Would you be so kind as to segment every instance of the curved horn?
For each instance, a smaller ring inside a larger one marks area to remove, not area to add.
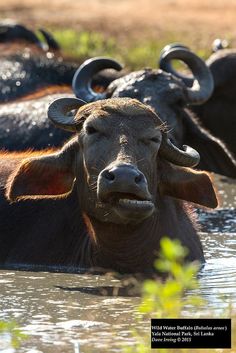
[[[123,67],[116,61],[108,58],[102,57],[97,57],[90,59],[86,60],[78,69],[74,75],[72,83],[72,87],[76,97],[80,98],[88,102],[104,99],[106,98],[106,93],[97,93],[93,91],[91,87],[91,83],[93,76],[102,70],[107,69],[114,69],[120,71]]]
[[[75,121],[74,117],[76,116],[67,114],[72,110],[76,109],[77,110],[87,102],[85,102],[76,98],[60,98],[55,100],[55,101],[51,103],[48,109],[48,117],[54,124],[56,126],[65,130],[69,131],[74,132],[78,130],[78,122]]]
[[[177,48],[183,49],[190,50],[187,46],[185,46],[180,43],[173,43],[165,46],[160,53],[159,66],[161,69],[172,74],[180,79],[184,82],[186,86],[191,87],[193,83],[193,78],[178,72],[174,69],[170,61],[165,60],[165,58],[164,54],[168,52],[170,50],[174,48],[176,49]]]
[[[54,38],[49,32],[45,30],[40,28],[39,30],[38,28],[38,30],[43,36],[46,41],[48,46],[48,50],[54,50],[52,51],[59,50],[60,50],[60,46],[56,40]]]
[[[204,102],[209,99],[214,89],[214,85],[213,78],[209,69],[206,65],[203,60],[189,50],[188,48],[178,44],[179,45],[173,44],[175,45],[171,45],[162,51],[159,64],[161,69],[171,73],[178,77],[185,82],[186,86],[187,95],[188,103],[193,104],[200,104]],[[176,75],[176,71],[171,67],[170,61],[175,59],[180,60],[184,62],[190,69],[193,73],[194,78],[186,81],[186,76],[182,76],[180,73]]]
[[[163,138],[162,143],[160,147],[160,155],[170,162],[176,165],[188,167],[192,167],[196,166],[199,162],[200,160],[200,156],[198,152],[189,146],[183,145],[183,150],[181,150],[171,143],[171,142],[167,136],[168,135],[163,135]]]
[[[168,132],[164,131],[162,133],[162,140],[159,152],[159,154],[163,157],[168,161],[176,165],[181,166],[188,167],[192,167],[196,166],[199,162],[200,160],[200,156],[198,152],[196,150],[189,146],[185,145],[183,145],[183,149],[180,149],[172,143],[168,137]],[[157,124],[161,126],[163,126],[164,123],[160,117],[160,116],[155,113],[155,114],[157,118]]]
[[[18,24],[13,21],[4,21],[0,23],[0,42],[6,42],[14,40],[22,39],[34,44],[35,44],[42,49],[43,49],[43,45],[42,44],[39,40],[35,33],[24,26],[20,24]]]

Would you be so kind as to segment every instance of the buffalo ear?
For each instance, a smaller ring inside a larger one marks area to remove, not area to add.
[[[48,154],[23,160],[23,161],[15,172],[10,176],[7,184],[6,193],[7,198],[11,201],[15,201],[20,199],[37,198],[49,198],[57,196],[61,196],[69,193],[72,189],[75,176],[73,163],[75,159],[75,149],[73,144],[66,144],[62,150],[56,153]]]
[[[161,175],[160,189],[161,193],[175,198],[187,201],[203,206],[210,208],[215,208],[218,206],[218,202],[214,188],[211,180],[209,175],[205,172],[197,171],[189,168],[179,167],[172,165],[168,163],[167,167],[163,168]]]

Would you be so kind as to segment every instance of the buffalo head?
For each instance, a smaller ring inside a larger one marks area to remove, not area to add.
[[[53,197],[69,193],[72,189],[74,182],[77,189],[78,200],[84,213],[100,221],[116,224],[138,223],[151,217],[163,206],[162,196],[166,195],[210,207],[215,207],[217,203],[213,188],[208,175],[203,172],[197,172],[185,167],[195,166],[199,160],[199,154],[186,145],[182,151],[171,143],[162,121],[152,109],[136,100],[128,98],[116,98],[103,100],[88,104],[75,98],[63,98],[55,101],[49,107],[48,116],[58,127],[78,133],[78,137],[74,138],[58,152],[36,158],[25,160],[11,178],[8,190],[8,196],[12,201],[24,197]],[[71,110],[78,110],[75,115],[70,114]]]
[[[187,48],[180,45],[172,45],[164,48],[161,54],[160,67],[166,71],[151,69],[146,69],[130,73],[112,82],[104,93],[98,93],[93,91],[91,87],[91,83],[93,76],[103,69],[112,68],[116,70],[120,70],[120,66],[116,61],[106,58],[96,58],[87,60],[76,72],[73,81],[73,89],[77,98],[90,102],[111,97],[127,97],[134,98],[152,107],[155,111],[167,124],[171,131],[171,136],[175,143],[180,145],[184,141],[185,127],[183,120],[183,108],[189,104],[201,104],[211,96],[213,89],[213,81],[211,73],[204,62]],[[194,80],[191,80],[191,86],[187,85],[185,80],[176,71],[166,72],[172,60],[179,60],[184,62],[189,68],[194,76]]]

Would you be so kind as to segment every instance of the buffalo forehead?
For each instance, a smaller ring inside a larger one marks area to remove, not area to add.
[[[119,121],[132,121],[133,126],[137,125],[137,121],[147,124],[148,120],[153,126],[159,124],[160,126],[160,120],[152,109],[137,100],[129,98],[113,98],[111,99],[103,100],[91,103],[81,107],[77,114],[77,119],[84,117],[86,121],[93,121],[98,119],[104,121],[108,121],[115,120],[116,124]],[[133,124],[135,119],[135,125]]]
[[[144,70],[138,71],[127,75],[114,81],[109,87],[110,90],[113,91],[113,97],[123,97],[127,96],[140,99],[140,98],[149,94],[155,95],[163,93],[170,90],[177,89],[183,89],[184,87],[183,83],[176,77],[175,77],[169,73],[164,72],[160,70],[155,70],[148,69]]]
[[[111,114],[105,115],[93,114],[86,120],[85,125],[91,123],[95,124],[97,128],[108,129],[112,129],[111,132],[117,132],[121,130],[136,131],[140,130],[143,132],[148,130],[155,129],[156,125],[157,125],[155,120],[152,116],[140,115],[137,116],[133,115],[127,115],[125,116],[120,114],[116,114]]]
[[[116,98],[112,98],[101,100],[83,105],[79,110],[80,113],[89,115],[96,111],[102,111],[110,113],[115,112],[119,112],[124,114],[125,116],[128,111],[129,114],[132,113],[140,114],[144,112],[148,112],[153,113],[150,109],[150,108],[146,106],[139,101],[130,97],[118,98],[120,97],[114,97]]]

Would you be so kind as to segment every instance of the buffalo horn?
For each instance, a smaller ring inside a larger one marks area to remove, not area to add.
[[[187,167],[193,167],[197,165],[198,164],[200,160],[200,156],[198,152],[192,148],[186,145],[183,145],[183,150],[180,149],[173,145],[169,139],[166,134],[163,134],[162,144],[161,145],[159,153],[162,156],[167,160],[172,163],[176,165]]]
[[[193,77],[190,77],[181,73],[180,73],[174,69],[172,65],[170,60],[167,60],[163,59],[165,53],[174,48],[180,48],[188,50],[190,50],[188,47],[183,45],[179,43],[173,43],[165,46],[162,50],[160,54],[159,65],[161,69],[172,74],[180,79],[184,82],[186,86],[191,87],[193,84]]]
[[[49,32],[41,28],[38,31],[42,34],[47,43],[47,50],[52,50],[52,51],[56,50],[60,50],[60,45],[58,43]]]
[[[206,65],[203,60],[193,53],[186,47],[185,47],[180,44],[173,44],[164,48],[164,50],[162,51],[159,64],[161,69],[165,71],[169,72],[178,77],[186,84],[187,98],[188,103],[193,104],[200,104],[204,102],[209,99],[214,89],[214,85],[213,78],[209,69]],[[170,65],[171,60],[181,60],[189,67],[193,74],[193,79],[189,79],[185,76],[176,73],[171,64]]]
[[[78,69],[74,75],[72,83],[72,87],[74,92],[77,97],[86,101],[86,102],[90,102],[99,100],[107,98],[105,93],[97,93],[93,91],[91,87],[91,83],[93,76],[102,70],[107,69],[114,69],[120,71],[123,67],[116,61],[108,58],[102,57],[97,57],[90,59],[86,60]]]
[[[48,116],[50,120],[54,123],[54,125],[58,127],[68,131],[74,132],[79,129],[78,128],[78,121],[77,123],[75,119],[75,115],[71,114],[68,113],[72,111],[73,110],[77,110],[86,103],[82,100],[75,98],[60,98],[51,103],[48,109]]]
[[[0,42],[6,42],[18,39],[23,39],[27,41],[36,45],[42,49],[43,49],[43,45],[32,31],[28,29],[24,26],[16,23],[13,21],[9,21],[8,20],[0,22]]]

